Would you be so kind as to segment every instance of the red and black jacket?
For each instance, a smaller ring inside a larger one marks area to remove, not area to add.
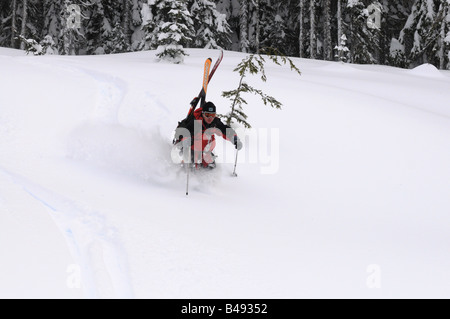
[[[184,136],[176,134],[178,140],[183,140],[190,137],[194,137],[191,140],[191,146],[196,141],[202,140],[202,147],[204,148],[210,143],[215,142],[215,135],[221,136],[232,143],[237,135],[234,129],[229,126],[225,124],[216,116],[210,125],[205,121],[202,115],[202,108],[197,108],[194,113],[189,114],[187,119],[181,122],[177,129],[180,128],[186,129],[190,132],[190,136]],[[198,128],[198,132],[194,132],[195,126],[195,121],[201,121],[201,135]]]

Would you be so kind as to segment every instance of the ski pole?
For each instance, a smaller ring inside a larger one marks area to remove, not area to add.
[[[235,160],[234,169],[232,175],[232,176],[237,177],[236,170],[238,155],[239,150],[236,149],[236,153]]]
[[[187,164],[186,167],[187,172],[187,176],[186,191],[186,196],[188,196],[189,190],[189,173],[190,167],[189,169],[189,164]]]
[[[186,145],[190,145],[187,143],[185,143],[185,146],[183,147],[184,153],[183,151],[184,160],[184,164],[186,168],[186,177],[187,175],[186,182],[186,196],[188,196],[189,192],[189,180],[190,172],[191,156],[191,151],[189,147]]]

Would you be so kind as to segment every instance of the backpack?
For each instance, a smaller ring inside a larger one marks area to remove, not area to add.
[[[174,133],[173,144],[175,144],[179,142],[183,137],[182,133],[180,129],[185,128],[187,128],[187,123],[192,119],[193,115],[188,115],[186,118],[181,121],[179,121]]]
[[[177,126],[175,130],[175,136],[174,134],[173,144],[175,144],[179,142],[184,136],[183,133],[185,128],[186,130],[188,126],[191,121],[195,120],[196,116],[195,115],[201,114],[202,110],[202,108],[198,108],[200,109],[195,110],[195,112],[191,112],[187,117],[180,121],[179,121]]]

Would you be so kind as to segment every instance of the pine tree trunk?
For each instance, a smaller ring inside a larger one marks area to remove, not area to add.
[[[316,45],[315,16],[315,0],[310,0],[310,58],[315,60],[316,56]]]
[[[26,37],[26,31],[27,17],[28,5],[27,0],[23,0],[23,10],[22,19],[21,34],[25,39]],[[20,47],[23,51],[25,48],[25,44],[22,40],[21,43]]]
[[[445,4],[441,4],[441,8],[443,16],[442,23],[441,21],[440,39],[439,58],[439,65],[441,70],[445,69],[445,42],[444,40],[446,36],[445,29],[446,22],[447,12]]]
[[[255,42],[256,52],[258,55],[260,52],[260,15],[259,4],[259,0],[255,0],[255,8],[256,20],[256,24],[255,28],[256,28]]]
[[[226,124],[229,126],[231,126],[232,116],[234,113],[236,105],[236,101],[237,101],[240,95],[242,85],[245,74],[242,74],[238,88],[236,94],[235,98],[232,105],[230,114],[228,118],[227,119]]]
[[[13,0],[12,4],[11,29],[11,48],[15,48],[15,44],[16,40],[15,41],[16,25],[16,9],[17,5],[16,0]]]
[[[349,25],[347,32],[348,38],[351,38],[349,39],[353,40],[353,34],[354,36],[353,29],[353,15],[351,11],[349,15],[350,16],[350,20]],[[349,49],[350,59],[350,63],[353,63],[354,61],[354,42],[352,41],[350,41]]]
[[[241,0],[240,3],[240,46],[241,52],[247,53],[249,44],[248,37],[248,0]]]
[[[330,0],[325,0],[323,1],[324,11],[324,59],[327,60],[332,60],[331,36],[331,32],[330,13]]]
[[[123,26],[123,32],[125,36],[125,40],[128,46],[131,44],[131,37],[130,22],[130,18],[131,8],[129,0],[123,0],[123,23],[122,28]]]
[[[303,20],[304,4],[304,0],[299,0],[300,11],[299,12],[299,57],[302,58],[303,58],[304,45],[303,44],[304,39],[303,36]]]
[[[75,55],[74,37],[73,32],[73,26],[71,25],[70,24],[68,20],[70,15],[69,8],[70,4],[69,0],[65,0],[65,2],[63,6],[62,7],[63,12],[61,14],[62,18],[61,25],[63,32],[63,37],[62,35],[64,51],[63,52],[64,55]]]
[[[339,46],[341,42],[341,38],[343,34],[342,29],[342,23],[341,0],[338,0],[337,5],[337,32],[338,40],[338,44]]]

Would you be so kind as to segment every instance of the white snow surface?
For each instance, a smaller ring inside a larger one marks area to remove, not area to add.
[[[104,56],[26,56],[20,51],[0,48],[0,298],[450,298],[450,73],[426,66],[409,71],[385,66],[365,66],[294,58],[302,76],[269,62],[266,67],[267,84],[250,75],[246,81],[284,103],[281,112],[264,106],[257,97],[248,96],[246,110],[253,130],[238,130],[245,146],[238,156],[237,177],[232,177],[235,155],[234,146],[218,137],[218,167],[214,172],[191,174],[188,197],[185,193],[187,175],[172,163],[170,154],[172,134],[177,122],[185,116],[191,100],[200,90],[205,58],[218,58],[219,51],[188,49],[184,63],[177,65],[157,61],[154,51]],[[220,113],[228,113],[231,103],[220,96],[222,91],[236,88],[240,77],[232,71],[246,55],[227,51],[208,89],[208,100],[214,101]]]

